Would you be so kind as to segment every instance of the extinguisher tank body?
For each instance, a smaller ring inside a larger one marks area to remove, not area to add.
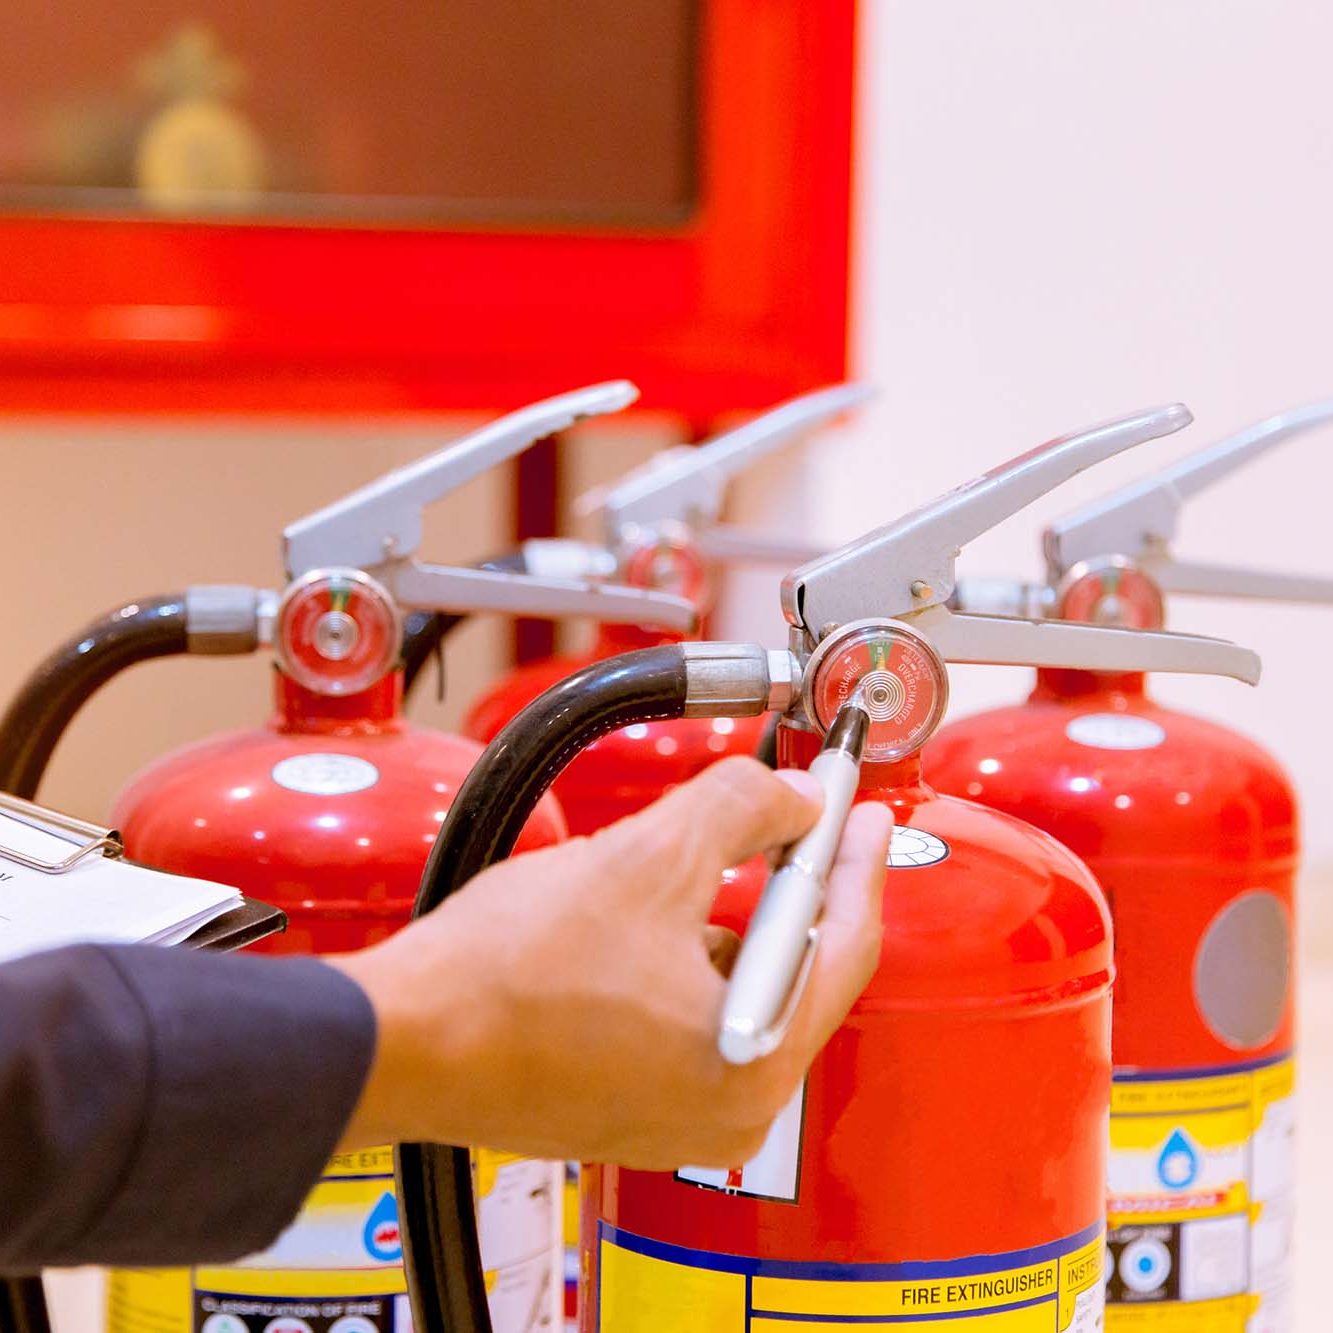
[[[1106,892],[1115,925],[1116,951],[1113,1046],[1115,1072],[1109,1188],[1109,1326],[1233,1333],[1289,1329],[1294,1117],[1292,1096],[1294,892],[1298,845],[1296,800],[1281,766],[1256,743],[1211,722],[1161,707],[1145,695],[1142,677],[1043,670],[1027,703],[988,712],[944,726],[926,751],[926,774],[933,785],[1037,824],[1086,860]]]
[[[552,786],[572,835],[587,835],[650,804],[672,787],[687,781],[715,761],[733,754],[755,754],[767,720],[762,717],[704,718],[639,723],[606,736],[575,756]],[[591,663],[623,652],[671,641],[663,636],[629,627],[601,626],[595,646],[587,655],[554,657],[520,667],[474,703],[464,723],[464,734],[487,745],[505,724],[546,690]]]
[[[236,884],[246,893],[280,907],[289,918],[287,933],[273,937],[269,947],[287,952],[328,953],[366,947],[407,923],[426,856],[453,797],[482,748],[470,740],[411,726],[401,714],[401,676],[391,675],[360,695],[320,697],[275,672],[277,710],[267,726],[211,738],[163,757],[135,776],[118,799],[112,816],[131,856],[164,869]],[[520,845],[525,851],[554,843],[565,835],[559,807],[549,800],[538,810]]]
[[[205,740],[156,761],[130,782],[114,809],[128,855],[167,870],[220,880],[283,909],[290,929],[260,946],[286,952],[331,953],[373,945],[407,923],[426,858],[454,795],[481,750],[473,741],[413,727],[401,716],[402,674],[392,674],[361,693],[337,697],[316,694],[275,671],[277,710],[269,725]],[[230,1266],[111,1273],[108,1329],[114,1333],[328,1328],[358,1333],[403,1333],[410,1328],[390,1147],[337,1155],[294,1222],[270,1250]],[[535,1309],[553,1321],[560,1284],[556,1243],[560,1221],[560,1166],[482,1150],[474,1155],[480,1229],[496,1330],[523,1330]],[[555,801],[539,806],[518,845],[533,850],[564,838],[564,822]]]
[[[596,1166],[585,1173],[583,1333],[775,1330],[909,1319],[1000,1331],[1094,1330],[1101,1314],[1105,1133],[1110,1071],[1111,944],[1105,903],[1087,870],[1052,839],[1017,820],[935,793],[921,783],[918,756],[894,764],[865,765],[858,798],[892,805],[898,825],[886,874],[881,961],[874,978],[753,1161],[730,1171],[684,1168],[673,1175]],[[768,874],[756,861],[729,872],[715,907],[714,920],[743,931]],[[806,766],[817,750],[817,737],[783,726],[779,738],[783,763]]]

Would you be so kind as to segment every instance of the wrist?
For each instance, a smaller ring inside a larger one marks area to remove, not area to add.
[[[462,991],[462,982],[470,973],[462,964],[460,945],[437,920],[426,926],[412,927],[387,942],[356,953],[331,957],[325,960],[353,980],[367,996],[375,1015],[376,1037],[374,1053],[361,1095],[339,1143],[343,1149],[406,1141],[470,1142],[473,1135],[471,1104],[478,1092],[479,1054],[487,1048],[487,997]]]

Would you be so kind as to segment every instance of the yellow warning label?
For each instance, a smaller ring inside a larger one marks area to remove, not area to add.
[[[384,1147],[334,1156],[291,1225],[266,1250],[232,1264],[187,1269],[114,1271],[108,1284],[107,1333],[238,1333],[256,1333],[269,1327],[374,1329],[376,1333],[406,1333],[409,1318],[391,1148]],[[484,1150],[475,1154],[479,1230],[496,1327],[511,1327],[519,1311],[554,1309],[559,1275],[554,1269],[559,1219],[558,1180],[552,1165]]]
[[[828,1329],[846,1333],[848,1322],[866,1326],[947,1321],[948,1333],[970,1330],[1000,1333],[1091,1333],[1100,1326],[1103,1286],[1101,1228],[1029,1251],[940,1262],[844,1265],[772,1261],[696,1251],[658,1242],[603,1225],[600,1245],[599,1328],[607,1333],[738,1333],[748,1330],[789,1333],[795,1321],[802,1331]]]
[[[1118,1333],[1242,1333],[1256,1309],[1279,1310],[1289,1298],[1294,1156],[1294,1062],[1286,1055],[1247,1066],[1171,1076],[1118,1074],[1113,1088],[1109,1171],[1107,1325]]]

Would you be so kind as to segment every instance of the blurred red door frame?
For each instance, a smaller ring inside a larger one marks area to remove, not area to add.
[[[855,0],[703,0],[699,209],[693,219],[670,231],[541,232],[172,222],[31,216],[0,218],[0,413],[383,412],[503,408],[596,379],[627,376],[641,385],[644,405],[681,414],[696,435],[720,412],[765,406],[800,389],[839,379],[846,368]],[[519,537],[552,531],[558,478],[552,448],[523,460],[515,520]],[[547,630],[520,630],[520,656],[542,652]]]
[[[708,0],[704,3],[700,210],[679,229],[659,233],[380,229],[28,217],[0,219],[0,411],[379,411],[501,407],[596,378],[627,375],[642,384],[645,405],[683,413],[698,424],[725,410],[766,405],[787,393],[840,376],[845,366],[855,0]]]

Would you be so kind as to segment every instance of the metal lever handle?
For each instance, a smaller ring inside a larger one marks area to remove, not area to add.
[[[1138,559],[1173,539],[1183,502],[1275,446],[1333,421],[1333,399],[1328,399],[1270,417],[1192,455],[1156,475],[1123,488],[1062,518],[1046,531],[1045,546],[1054,581],[1078,562],[1112,554]]]
[[[770,563],[788,567],[809,562],[825,552],[827,547],[774,534],[750,530],[727,524],[716,524],[697,535],[697,546],[701,554],[719,562],[741,562]]]
[[[817,636],[826,624],[842,624],[868,616],[898,616],[948,600],[955,585],[954,563],[960,550],[969,541],[1090,466],[1138,444],[1173,433],[1191,422],[1191,413],[1182,404],[1172,404],[1125,417],[1054,440],[1012,460],[930,502],[898,520],[789,575],[783,586],[783,606],[789,622]]]
[[[612,624],[645,624],[690,634],[698,628],[698,609],[693,602],[673,595],[587,579],[530,576],[487,570],[424,565],[410,560],[379,567],[375,573],[402,606],[415,609],[487,611],[555,619],[582,615]]]
[[[875,391],[868,385],[853,383],[829,387],[797,397],[698,447],[673,450],[638,470],[614,486],[585,498],[580,512],[603,511],[613,536],[628,524],[650,525],[672,520],[687,521],[697,513],[709,521],[717,518],[726,482],[765,457],[868,400]]]
[[[1321,577],[1179,561],[1168,557],[1157,559],[1149,557],[1141,561],[1141,565],[1165,592],[1231,598],[1333,604],[1333,579]]]
[[[343,566],[371,570],[389,558],[409,557],[421,546],[423,509],[497,464],[522,452],[540,439],[566,429],[584,418],[622,410],[637,399],[638,389],[627,381],[611,381],[547,399],[509,414],[437,452],[383,476],[338,501],[290,525],[283,534],[287,574],[294,579],[316,568]]]
[[[1099,626],[1059,621],[1035,621],[952,613],[940,605],[911,618],[912,627],[924,632],[946,662],[1064,668],[1106,672],[1170,672],[1227,676],[1252,685],[1258,682],[1262,666],[1256,653],[1230,641],[1188,634]]]

